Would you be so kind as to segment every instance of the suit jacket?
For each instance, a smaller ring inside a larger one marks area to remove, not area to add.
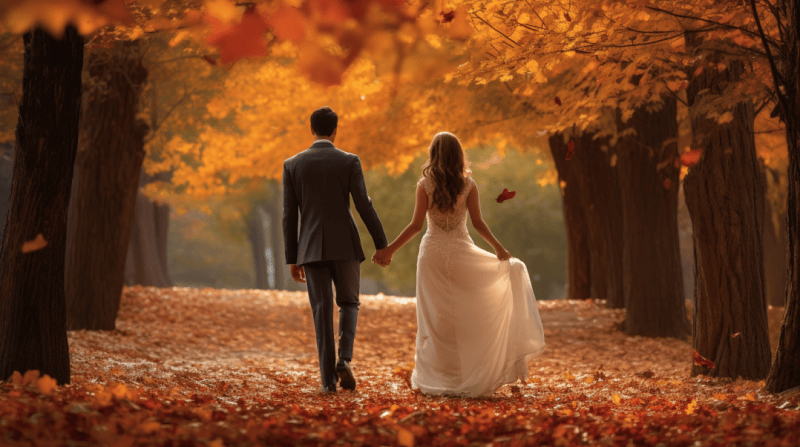
[[[357,259],[360,263],[365,259],[357,227],[350,208],[350,195],[355,207],[365,224],[377,249],[385,248],[388,243],[379,218],[367,193],[359,156],[338,150],[331,142],[322,140],[316,142],[308,149],[284,161],[283,181],[284,199],[283,223],[286,263],[300,265],[316,261]],[[298,210],[300,214],[300,226],[298,235]]]

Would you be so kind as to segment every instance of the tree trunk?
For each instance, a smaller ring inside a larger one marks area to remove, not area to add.
[[[700,161],[690,169],[684,181],[685,195],[694,231],[696,275],[693,347],[700,355],[711,360],[715,365],[713,369],[693,364],[691,375],[705,374],[716,377],[744,378],[756,380],[765,378],[769,369],[770,353],[764,287],[765,282],[763,254],[764,186],[755,149],[753,104],[750,100],[739,103],[733,110],[733,121],[721,125],[698,111],[702,95],[721,95],[727,86],[738,81],[745,68],[742,63],[730,62],[727,69],[718,71],[715,60],[711,60],[709,66],[691,80],[687,93],[690,110],[694,147],[704,150]]]
[[[168,233],[169,215],[169,206],[155,203],[139,192],[136,197],[136,201],[133,225],[130,236],[126,259],[124,278],[125,285],[131,286],[135,285],[159,287],[171,287],[172,284],[168,274],[168,267],[166,254]],[[154,180],[142,171],[139,178],[139,189]]]
[[[82,89],[81,80],[84,38],[70,25],[61,40],[56,40],[38,27],[24,35],[23,95],[20,105],[20,116],[16,131],[16,150],[9,217],[6,222],[0,266],[0,379],[6,379],[15,371],[38,370],[64,384],[70,382],[70,362],[67,337],[64,286],[64,268],[67,215],[73,171],[78,141],[78,130]],[[24,242],[34,240],[42,236],[48,245],[23,254]]]
[[[96,51],[88,56],[88,71],[96,88],[89,87],[80,148],[77,155],[74,184],[70,204],[65,281],[68,329],[114,330],[122,290],[126,258],[138,188],[139,175],[145,154],[144,139],[148,128],[146,123],[136,117],[141,92],[147,77],[147,70],[142,66],[140,41],[117,43],[113,49]]]
[[[624,330],[628,335],[683,338],[688,330],[684,299],[677,217],[679,169],[674,164],[677,154],[677,142],[678,132],[676,99],[665,96],[659,110],[649,111],[643,107],[636,110],[628,122],[622,124],[621,111],[617,111],[618,128],[630,127],[635,133],[620,137],[616,145],[622,198],[625,239],[622,260],[626,315]]]
[[[787,253],[786,249],[787,245],[786,233],[787,229],[785,213],[775,212],[767,194],[765,195],[764,206],[764,233],[763,237],[764,245],[765,296],[767,304],[777,307],[784,307],[785,293],[787,278]],[[762,166],[763,177],[774,175],[769,169]],[[765,182],[765,190],[767,189]]]
[[[263,204],[257,202],[247,219],[248,237],[250,241],[254,264],[255,280],[255,289],[268,289],[277,288],[277,282],[273,279],[274,288],[270,281],[270,265],[273,260],[271,255],[274,253],[274,246],[271,245],[271,227],[275,223],[270,219],[273,217],[268,214]],[[267,253],[267,248],[270,248],[270,254]],[[275,265],[272,264],[273,272]]]
[[[766,386],[769,391],[776,393],[800,386],[800,28],[800,0],[785,0],[780,3],[787,12],[781,58],[783,79],[786,83],[785,106],[782,114],[786,127],[789,159],[788,170],[787,223],[788,257],[788,279],[785,298],[786,306],[775,359],[766,381]]]
[[[605,300],[608,308],[624,308],[624,290],[622,260],[624,239],[622,211],[622,197],[619,179],[619,170],[608,138],[595,139],[593,133],[586,132],[575,139],[575,154],[572,158],[577,161],[575,167],[584,197],[584,207],[589,230],[590,249],[592,254],[592,296]]]
[[[576,163],[575,159],[565,160],[568,147],[563,135],[557,134],[549,137],[550,148],[558,172],[567,237],[568,246],[567,259],[567,299],[587,299],[591,297],[591,283],[592,261],[589,246],[589,230],[586,219],[581,187],[577,176]]]

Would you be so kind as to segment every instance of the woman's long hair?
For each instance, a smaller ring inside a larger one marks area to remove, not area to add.
[[[434,136],[429,149],[429,158],[422,168],[423,177],[430,179],[434,185],[431,205],[443,211],[450,211],[454,209],[458,195],[462,191],[471,172],[466,166],[466,158],[462,147],[457,137],[449,132],[440,132]]]

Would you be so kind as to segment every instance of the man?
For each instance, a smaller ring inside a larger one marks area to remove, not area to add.
[[[315,326],[322,384],[321,392],[335,392],[338,378],[343,389],[354,390],[356,383],[350,366],[356,329],[359,304],[360,264],[365,258],[357,228],[350,207],[350,195],[373,240],[378,254],[382,254],[388,244],[379,218],[367,193],[359,157],[336,148],[333,143],[337,133],[338,115],[328,106],[313,111],[310,120],[312,133],[315,139],[311,147],[285,161],[283,174],[284,202],[283,227],[287,261],[293,280],[302,283],[308,282],[308,292]],[[332,282],[336,289],[336,303],[339,308],[339,345],[337,362],[333,329],[333,307]],[[302,217],[298,235],[298,209]]]

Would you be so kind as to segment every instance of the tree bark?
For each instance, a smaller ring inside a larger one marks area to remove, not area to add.
[[[659,110],[650,111],[644,107],[637,109],[627,123],[622,123],[620,110],[616,111],[618,128],[630,127],[634,132],[630,135],[620,137],[616,145],[621,189],[625,239],[622,260],[626,315],[623,327],[626,334],[653,337],[685,338],[688,330],[684,299],[677,217],[679,169],[674,164],[677,154],[677,142],[678,132],[676,99],[665,96]]]
[[[568,248],[567,257],[567,299],[587,299],[591,297],[592,260],[589,248],[589,229],[587,223],[581,187],[578,178],[575,159],[565,160],[568,147],[563,134],[557,134],[549,137],[549,145],[558,172],[567,237]]]
[[[136,201],[133,225],[130,236],[125,265],[124,284],[130,286],[137,285],[159,287],[171,287],[172,285],[168,272],[167,255],[167,248],[169,217],[169,206],[165,204],[159,204],[152,201],[139,191],[136,196]],[[142,171],[139,178],[139,188],[143,187],[155,180]]]
[[[592,259],[592,296],[601,299],[605,299],[608,308],[624,308],[624,290],[622,260],[624,241],[622,203],[622,195],[620,187],[619,169],[614,161],[615,155],[608,138],[596,139],[592,132],[586,132],[575,138],[575,154],[572,158],[577,161],[575,167],[582,192],[585,198],[584,206],[589,232],[589,240]]]
[[[785,307],[785,290],[787,279],[787,243],[786,234],[787,230],[785,213],[778,212],[775,217],[776,212],[769,199],[768,195],[765,195],[764,206],[764,233],[763,237],[764,245],[765,296],[767,304],[777,307]],[[773,175],[772,171],[762,165],[764,177]]]
[[[0,379],[6,379],[15,371],[38,370],[64,384],[70,382],[70,361],[67,338],[64,287],[64,268],[67,215],[74,161],[76,157],[82,88],[81,79],[84,40],[71,25],[59,41],[38,27],[24,35],[23,95],[20,105],[20,116],[16,131],[16,150],[9,216],[6,220],[0,268]],[[40,234],[48,244],[35,251],[23,253],[24,242],[36,239]]]
[[[786,12],[784,40],[780,55],[783,62],[781,66],[782,78],[786,84],[782,115],[786,126],[789,160],[788,167],[788,193],[787,202],[788,280],[785,292],[786,307],[774,363],[766,380],[766,386],[769,391],[776,393],[800,386],[800,27],[800,0],[782,0],[781,5]],[[774,82],[779,85],[778,79]]]
[[[68,233],[65,284],[67,304],[67,329],[113,330],[122,293],[126,256],[137,196],[139,175],[145,154],[144,141],[149,126],[137,117],[139,100],[148,72],[142,65],[142,54],[139,41],[118,43],[113,49],[93,52],[88,58],[88,73],[95,88],[89,87],[80,148],[77,155],[71,200]]]
[[[743,63],[731,62],[725,70],[718,71],[712,59],[709,66],[691,80],[687,93],[690,110],[694,147],[704,150],[699,163],[692,167],[684,180],[685,195],[694,231],[696,275],[693,347],[700,355],[711,360],[715,366],[711,368],[693,364],[691,375],[705,374],[716,377],[746,378],[756,380],[765,378],[769,369],[770,353],[764,287],[765,282],[763,257],[764,185],[755,149],[754,134],[754,109],[751,101],[740,102],[733,110],[733,121],[721,125],[698,110],[703,95],[721,95],[727,86],[738,81],[744,70]]]
[[[277,288],[277,281],[273,278],[273,284],[270,284],[270,264],[275,268],[273,261],[274,247],[271,243],[271,227],[275,224],[262,203],[256,203],[247,218],[248,237],[250,241],[254,264],[255,284],[255,289],[268,289]],[[270,254],[267,253],[267,248],[270,248]]]

